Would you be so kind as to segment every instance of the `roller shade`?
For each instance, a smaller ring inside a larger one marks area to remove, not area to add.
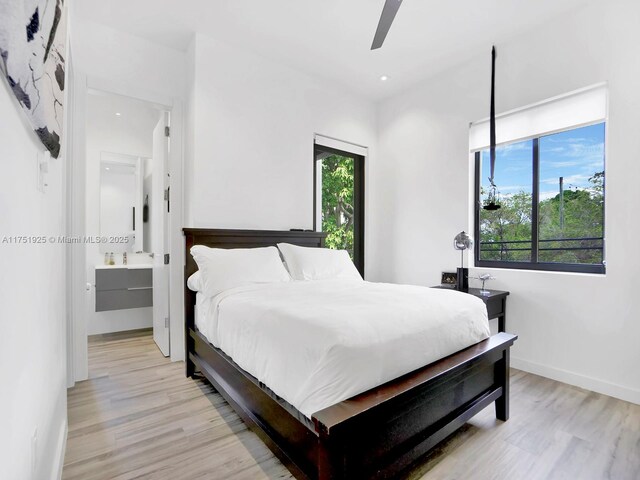
[[[331,137],[325,136],[319,134],[315,134],[314,139],[315,144],[323,146],[366,157],[368,155],[368,151],[367,147],[339,140]]]
[[[500,114],[496,116],[496,141],[498,145],[527,139],[576,127],[605,121],[607,113],[607,84],[598,84],[528,106]],[[469,133],[470,151],[474,152],[489,148],[489,118],[471,124]]]

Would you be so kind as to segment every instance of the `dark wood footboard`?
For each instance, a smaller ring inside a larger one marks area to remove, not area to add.
[[[345,401],[327,408],[313,415],[320,442],[319,453],[318,479],[347,479],[392,478],[412,465],[433,447],[460,427],[477,413],[495,401],[497,417],[506,421],[508,400],[508,377],[504,374],[508,369],[509,349],[517,337],[506,333],[500,333],[480,343],[416,371]]]

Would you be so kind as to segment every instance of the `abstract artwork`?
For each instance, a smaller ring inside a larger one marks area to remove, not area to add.
[[[26,113],[35,132],[52,156],[57,159],[60,152],[63,127],[63,108],[65,80],[66,34],[66,19],[65,0],[0,0],[0,73],[6,80],[11,90]]]

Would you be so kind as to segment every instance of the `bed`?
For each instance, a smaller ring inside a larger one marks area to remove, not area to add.
[[[365,391],[326,405],[312,401],[299,403],[292,397],[288,401],[255,378],[261,376],[242,362],[240,353],[227,345],[226,350],[248,369],[243,369],[226,353],[212,344],[219,345],[199,322],[200,329],[196,327],[195,308],[198,296],[185,283],[186,361],[186,376],[200,374],[208,379],[245,421],[297,478],[324,479],[395,478],[410,467],[438,443],[461,426],[473,415],[490,404],[495,403],[497,419],[508,420],[509,392],[508,378],[509,349],[517,337],[506,333],[497,334],[438,360],[426,359],[406,374],[389,379]],[[295,232],[231,230],[185,229],[186,245],[185,280],[198,270],[190,251],[192,246],[199,245],[222,248],[240,248],[274,246],[281,242],[310,247],[323,247],[324,234],[316,232]],[[240,316],[244,311],[248,321],[254,312],[240,308],[247,295],[263,299],[265,293],[260,288],[235,293]],[[322,345],[321,335],[316,335],[313,341]],[[267,290],[269,296],[277,296],[277,290]],[[249,320],[243,328],[252,328]],[[289,354],[297,354],[291,346]]]

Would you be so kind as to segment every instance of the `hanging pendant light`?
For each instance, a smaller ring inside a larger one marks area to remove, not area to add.
[[[483,209],[491,211],[497,210],[501,208],[498,197],[497,188],[494,181],[494,176],[496,156],[495,99],[495,62],[496,56],[495,45],[492,48],[492,62],[491,85],[490,112],[490,175],[489,179],[490,187],[489,192],[483,206]]]

